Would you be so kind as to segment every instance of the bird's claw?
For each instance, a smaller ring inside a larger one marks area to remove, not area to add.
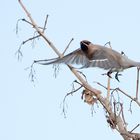
[[[110,78],[112,78],[111,75],[112,72],[110,70],[108,73],[107,71],[107,76]]]
[[[122,75],[121,73],[120,75],[118,71],[115,75],[115,79],[119,82],[120,82],[118,76],[122,76]],[[110,71],[101,75],[106,75],[110,78],[113,78],[111,76],[112,72]]]
[[[118,76],[122,76],[122,74],[119,74],[118,71],[115,75],[115,79],[119,82],[120,82]]]
[[[111,75],[112,72],[108,71],[110,72],[104,73],[101,75],[106,75],[110,78],[112,78]]]

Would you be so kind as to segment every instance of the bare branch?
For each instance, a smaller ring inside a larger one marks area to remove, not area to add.
[[[72,38],[63,52],[62,55],[64,55],[67,50],[74,39],[75,38]]]
[[[98,82],[95,81],[93,82],[99,85],[105,89],[107,90],[108,88],[102,84]],[[109,89],[112,90],[114,89]]]
[[[107,88],[107,97],[106,97],[109,102],[110,92],[110,79],[111,81],[110,77],[108,77]],[[108,44],[111,49],[112,49],[111,42],[110,41],[108,42],[103,46],[106,46]]]
[[[18,0],[19,2],[19,3],[28,17],[30,20],[33,26],[36,30],[44,39],[51,47],[58,56],[62,56],[61,55],[59,52],[50,40],[47,38],[46,37],[44,34],[45,33],[40,30],[31,16],[31,15],[27,10],[26,8],[21,1],[22,0]]]
[[[26,14],[29,18],[31,22],[34,26],[34,27],[36,30],[44,39],[50,46],[59,57],[63,57],[62,56],[60,53],[49,39],[45,36],[43,32],[41,32],[41,31],[38,27],[35,22],[32,18],[30,13],[28,12],[26,8],[21,1],[22,0],[18,0],[19,2],[19,3],[25,12]],[[84,86],[91,89],[92,91],[93,92],[97,95],[101,93],[99,90],[95,89],[86,82],[77,72],[74,68],[69,65],[68,66],[69,68],[73,73],[83,84],[83,86]]]
[[[124,104],[120,103],[121,109],[122,118],[124,122],[125,127],[127,124],[125,120],[124,114],[123,105]]]
[[[44,24],[43,31],[42,31],[44,34],[44,30],[45,31],[48,20],[49,15],[46,15],[45,23]]]
[[[19,21],[23,19],[18,19],[16,25],[16,34],[18,34],[19,26]]]
[[[23,21],[27,23],[33,27],[34,29],[34,25],[30,22],[24,18],[20,19],[18,19],[16,26],[16,35],[18,32],[18,27],[19,21]],[[43,30],[47,29],[45,28],[43,28],[38,26],[38,28],[42,29]]]
[[[69,95],[73,95],[73,93],[75,93],[80,90],[80,89],[84,86],[80,85],[81,86],[76,89],[73,87],[71,92],[67,93],[64,98],[63,101],[63,105],[62,114],[63,112],[65,119],[66,117],[66,108],[65,110],[66,103],[66,99]],[[75,82],[74,80],[73,84]]]
[[[106,97],[108,101],[110,97],[110,77],[108,77],[107,88],[107,97]]]
[[[129,110],[132,115],[132,104],[133,100],[130,101],[130,106],[128,112]]]
[[[115,89],[119,91],[129,98],[135,102],[140,106],[140,102],[137,100],[135,99],[137,98],[134,98],[123,91],[119,88],[117,88]]]
[[[28,42],[40,37],[40,35],[38,35],[33,37],[26,39],[28,40],[23,41],[22,44],[23,45]]]
[[[113,48],[111,46],[111,42],[109,41],[105,43],[104,46],[109,45],[110,48]]]
[[[54,76],[56,78],[58,74],[60,69],[59,64],[55,64],[53,65],[54,71],[53,77]]]
[[[21,50],[23,45],[30,41],[33,41],[33,43],[35,39],[40,37],[40,35],[36,35],[38,36],[34,36],[30,38],[29,38],[21,43],[21,44],[18,49],[15,53],[15,55],[17,55],[19,61],[23,56],[23,54]]]
[[[21,20],[27,23],[32,26],[33,26],[33,24],[24,18],[22,19]]]
[[[131,133],[137,128],[140,126],[140,124],[138,124],[129,132]]]
[[[139,137],[139,134],[133,134],[128,132],[125,125],[124,124],[125,120],[124,119],[123,113],[123,109],[121,106],[121,110],[118,117],[117,115],[116,117],[116,112],[118,107],[116,106],[114,107],[114,111],[112,110],[112,106],[110,105],[109,100],[105,98],[101,95],[101,91],[92,87],[77,71],[77,70],[72,67],[70,66],[72,65],[67,65],[69,68],[80,82],[76,82],[80,84],[80,87],[69,93],[64,97],[63,103],[65,104],[65,100],[67,96],[72,94],[73,93],[77,91],[81,88],[83,87],[90,93],[99,101],[106,111],[106,113],[108,117],[107,122],[108,120],[108,122],[112,128],[117,130],[122,136],[125,140],[130,140],[130,138],[132,138],[136,140],[137,137]],[[41,37],[45,40],[58,56],[59,57],[63,57],[63,55],[64,54],[69,46],[69,44],[66,48],[63,53],[63,54],[60,53],[50,40],[45,36],[44,31],[41,30],[37,25],[31,16],[31,15],[27,10],[26,8],[21,1],[22,0],[18,0],[22,8],[30,20],[31,24],[33,27]],[[134,98],[133,98],[129,95],[121,90],[122,89],[117,88],[115,89],[114,89],[112,93],[115,91],[119,91],[121,92],[128,97],[134,101],[140,106],[140,103]],[[33,64],[37,61],[33,61],[35,62],[31,65],[31,71],[30,76],[31,74],[31,79],[33,78],[34,80],[34,74],[35,72],[33,68]],[[107,88],[106,88],[108,91],[108,98],[111,90],[109,83]],[[43,29],[45,29],[47,21],[47,19],[45,23]],[[63,113],[65,113],[65,109],[63,105]],[[103,86],[104,88],[106,87],[104,86]],[[110,42],[109,43],[110,45]],[[120,102],[119,103],[120,105]],[[121,114],[123,115],[120,115]]]
[[[22,45],[23,44],[21,44],[18,49],[15,53],[16,56],[17,54],[17,59],[20,60],[21,60],[21,59],[23,56],[21,49]]]
[[[86,82],[87,82],[87,80],[86,76],[83,72],[79,71],[76,71],[79,73],[84,77]]]
[[[29,38],[21,43],[20,47],[19,48],[15,54],[16,55],[18,56],[18,61],[22,56],[23,58],[23,55],[21,51],[22,44],[23,45],[27,43],[27,42],[32,41],[34,42],[36,38],[38,38],[42,35],[38,34],[40,35],[34,35],[37,33],[35,32],[33,36],[34,37]],[[18,32],[18,24],[20,20],[21,22],[21,20],[33,26],[34,28],[34,25],[30,22],[23,18],[24,19],[20,19],[17,21],[16,28],[16,35]],[[48,16],[47,14],[45,21],[43,29],[42,27],[37,27],[41,29],[42,29],[43,34],[46,28],[48,17]]]
[[[35,63],[34,62],[31,64],[32,65],[24,69],[26,70],[30,69],[29,78],[32,80],[30,81],[34,83],[36,78],[35,74],[36,76],[36,73],[34,67],[33,67]]]
[[[136,90],[136,100],[138,100],[138,95],[139,83],[139,72],[140,68],[137,68],[137,77]]]
[[[42,27],[38,26],[39,29],[43,29],[42,30],[43,33],[46,29],[47,22],[48,20],[48,16],[50,15],[46,15],[45,24],[44,22],[44,27]],[[34,25],[30,22],[24,18],[23,19],[19,19],[27,23],[33,27],[34,29]],[[19,21],[19,20],[18,19],[18,21]]]
[[[137,98],[133,98],[133,97],[129,95],[125,92],[119,88],[114,88],[116,89],[111,88],[110,89],[112,92],[113,93],[115,91],[119,91],[132,100],[131,103],[132,101],[136,102],[140,107],[140,102],[137,100],[135,99]],[[102,84],[98,82],[93,82],[96,83],[101,86],[107,90],[108,90],[108,88],[103,85]]]

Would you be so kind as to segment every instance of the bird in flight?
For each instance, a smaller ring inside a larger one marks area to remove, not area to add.
[[[62,64],[60,63],[69,64],[73,64],[82,65],[81,69],[82,68],[97,67],[107,70],[107,74],[111,79],[111,73],[116,72],[115,77],[115,79],[119,81],[118,77],[120,74],[118,73],[124,70],[132,67],[140,67],[140,62],[137,62],[130,59],[127,56],[112,49],[107,47],[91,43],[91,42],[87,40],[84,40],[80,42],[80,48],[68,54],[61,58],[58,58],[50,60],[51,61],[45,60],[35,60],[34,63],[38,63],[43,65],[56,64]]]

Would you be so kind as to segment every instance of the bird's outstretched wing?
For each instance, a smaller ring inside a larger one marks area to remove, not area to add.
[[[44,65],[55,64],[62,64],[60,63],[68,64],[72,64],[83,65],[81,66],[87,65],[85,64],[89,62],[89,60],[88,59],[81,50],[82,49],[78,49],[61,58],[56,58],[49,61],[47,60],[38,60],[34,62],[37,63]]]
[[[49,61],[47,60],[39,60],[34,62],[37,63],[44,65],[55,64],[62,64],[60,63],[69,64],[75,64],[83,66],[79,68],[97,67],[102,68],[107,70],[108,69],[112,69],[118,67],[119,67],[119,65],[115,60],[112,55],[109,54],[105,51],[107,50],[102,48],[100,49],[95,50],[95,52],[93,52],[93,54],[91,58],[88,58],[85,54],[81,49],[78,49],[61,58],[56,58]]]

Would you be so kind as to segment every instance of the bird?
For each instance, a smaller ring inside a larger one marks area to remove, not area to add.
[[[79,68],[82,69],[82,68],[97,67],[106,70],[108,72],[105,74],[111,78],[111,74],[115,72],[115,78],[118,82],[119,80],[118,76],[122,75],[118,72],[121,72],[126,69],[133,67],[137,67],[140,68],[140,62],[137,62],[130,59],[122,52],[120,53],[117,51],[102,45],[94,44],[91,42],[87,40],[83,40],[81,41],[80,42],[80,48],[79,48],[68,54],[60,58],[50,59],[50,61],[46,60],[35,60],[34,63],[38,63],[44,65],[57,64],[61,64],[63,63],[68,65],[71,64],[83,65]]]

